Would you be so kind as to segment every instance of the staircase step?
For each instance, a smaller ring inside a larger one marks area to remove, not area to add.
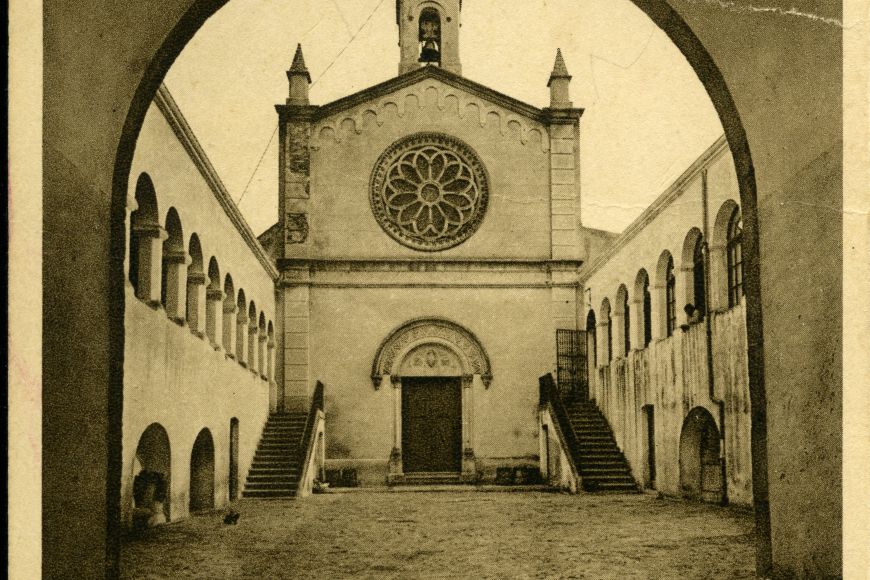
[[[605,417],[595,405],[590,403],[575,403],[568,408],[568,416],[577,439],[572,454],[581,474],[584,490],[591,492],[612,493],[638,492],[638,488],[631,474],[630,468],[624,456],[617,445],[611,428]]]
[[[303,435],[307,419],[307,413],[271,414],[264,429],[247,476],[243,497],[250,498],[295,498],[300,475],[299,460],[297,451]]]
[[[297,495],[295,490],[246,490],[243,493],[243,497],[248,498],[293,498]]]

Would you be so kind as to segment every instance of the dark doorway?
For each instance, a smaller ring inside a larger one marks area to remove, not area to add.
[[[214,447],[211,434],[208,429],[203,429],[198,436],[194,444],[191,456],[190,473],[190,511],[193,512],[214,509]]]
[[[722,499],[724,486],[720,454],[720,434],[712,415],[705,409],[699,407],[692,410],[684,421],[680,442],[680,483],[684,497],[718,504]]]
[[[457,377],[403,378],[402,377],[402,437],[403,469],[405,473],[422,472],[459,472],[461,468],[462,438],[461,403],[461,379]]]
[[[646,466],[645,481],[647,489],[656,489],[656,467],[654,405],[647,405],[643,407],[646,430]]]
[[[230,450],[229,473],[229,498],[231,502],[239,498],[239,467],[238,463],[239,449],[239,419],[233,418],[230,423],[230,437],[229,446]]]

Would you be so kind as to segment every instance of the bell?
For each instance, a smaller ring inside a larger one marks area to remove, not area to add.
[[[419,62],[426,63],[440,63],[440,52],[437,43],[433,40],[426,40],[422,46]]]

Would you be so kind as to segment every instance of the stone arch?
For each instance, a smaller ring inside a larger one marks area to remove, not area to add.
[[[710,269],[710,294],[709,298],[712,308],[718,311],[725,310],[729,307],[728,287],[728,257],[727,252],[729,227],[735,214],[740,211],[740,206],[733,199],[727,199],[720,207],[714,220],[710,242],[710,257],[709,261]]]
[[[645,268],[641,268],[636,276],[634,286],[634,299],[633,303],[634,323],[633,322],[634,332],[633,341],[638,349],[643,349],[647,347],[651,341],[652,337],[653,320],[652,313],[652,296],[650,290],[650,278]]]
[[[681,14],[664,0],[630,0],[663,31],[682,53],[701,81],[721,119],[733,158],[746,220],[746,275],[751,282],[747,289],[747,299],[754,305],[761,305],[760,275],[758,257],[759,232],[755,170],[747,132],[731,91],[713,57]],[[184,12],[169,22],[150,24],[154,39],[162,39],[162,43],[144,44],[137,53],[141,62],[147,62],[139,77],[129,76],[130,82],[124,86],[132,96],[117,144],[112,177],[112,216],[122,215],[126,202],[126,190],[137,138],[154,95],[176,57],[210,17],[226,4],[228,0],[193,0],[184,4]],[[758,346],[749,350],[749,382],[753,412],[752,448],[754,474],[764,474],[767,469],[766,439],[767,435],[762,312],[760,308],[746,308],[748,342]],[[758,476],[753,487],[756,504],[759,574],[769,574],[772,564],[770,526],[766,479]],[[121,434],[123,391],[123,366],[115,365],[105,370],[110,382],[117,388],[109,389],[108,420],[111,433]],[[110,281],[123,279],[124,238],[117,233],[124,228],[110,229],[113,260],[110,265]],[[107,337],[113,353],[124,354],[123,319],[110,319]],[[109,460],[108,495],[117,494],[121,469]],[[124,304],[123,292],[119,284],[110,294],[109,303],[113,310],[122,311]],[[117,571],[119,556],[118,543],[110,544],[107,557],[110,568]],[[109,516],[106,530],[111,538],[117,535],[118,518]],[[121,448],[120,435],[113,435],[108,442],[110,456]],[[109,100],[103,99],[94,106],[108,106]],[[52,552],[48,557],[51,562],[59,561]]]
[[[409,353],[424,345],[433,345],[450,351],[456,355],[462,368],[462,375],[480,375],[487,388],[492,380],[492,371],[489,357],[479,340],[470,331],[455,323],[441,318],[425,318],[414,320],[404,324],[391,332],[378,349],[372,367],[372,378],[375,388],[379,388],[383,376],[399,375],[403,363]]]
[[[598,325],[599,333],[598,345],[600,350],[598,358],[600,366],[608,366],[612,360],[613,350],[613,341],[611,309],[610,299],[604,298],[601,305]]]
[[[223,290],[222,325],[221,332],[222,336],[221,341],[225,354],[231,357],[235,357],[235,323],[236,301],[235,289],[233,279],[228,272],[225,277]]]
[[[703,251],[704,238],[700,228],[692,227],[684,239],[681,256],[680,279],[684,306],[692,305],[697,313],[690,317],[686,311],[687,322],[701,321],[706,313],[706,306],[705,269]]]
[[[206,336],[213,347],[217,348],[220,343],[222,331],[223,297],[224,297],[221,282],[220,266],[215,256],[212,256],[209,261],[207,279],[208,285],[206,291],[206,311],[205,330]]]
[[[587,371],[587,380],[590,385],[591,383],[592,370],[597,367],[598,358],[597,343],[598,345],[597,334],[597,326],[595,310],[590,308],[586,318],[586,324],[585,328],[586,332]]]
[[[676,284],[673,257],[669,251],[665,249],[660,256],[656,267],[655,290],[653,313],[655,322],[654,329],[656,338],[666,338],[672,335],[676,326]]]
[[[238,499],[240,494],[239,477],[239,429],[240,423],[238,418],[234,417],[230,419],[229,440],[229,500],[234,501]]]
[[[190,503],[189,508],[191,512],[209,510],[214,508],[215,474],[215,450],[212,435],[208,428],[204,428],[199,433],[195,441],[191,452],[190,467]]]
[[[258,335],[258,311],[254,300],[252,299],[249,304],[247,316],[248,330],[246,359],[248,364],[248,368],[255,373],[260,373],[257,364],[258,360],[257,351],[259,342]]]
[[[169,521],[171,512],[171,443],[166,429],[160,423],[151,423],[140,436],[136,451],[133,469],[134,526],[137,520],[144,521],[148,526]]]
[[[205,326],[206,286],[207,278],[204,269],[202,247],[198,236],[195,232],[190,238],[188,246],[188,254],[190,258],[190,264],[187,271],[187,294],[185,318],[192,332],[204,336]]]
[[[615,312],[614,315],[616,317],[615,340],[618,356],[621,357],[626,355],[630,352],[632,340],[631,337],[631,308],[629,302],[630,299],[628,290],[625,284],[620,284],[616,296]]]
[[[147,173],[143,172],[138,178],[135,189],[135,199],[137,207],[131,214],[130,221],[128,278],[138,298],[149,301],[154,297],[151,289],[156,281],[153,272],[153,268],[159,261],[159,256],[154,256],[154,249],[159,247],[158,243],[162,233],[159,221],[158,205],[155,188],[153,182]]]
[[[720,433],[710,412],[702,407],[695,407],[687,416],[683,424],[680,437],[679,459],[680,469],[680,489],[684,497],[714,503],[722,502],[724,486],[720,454],[721,450]]]
[[[246,295],[244,289],[240,288],[237,295],[235,325],[235,332],[236,348],[235,353],[236,359],[239,364],[246,365],[247,346],[247,319],[248,313]]]
[[[168,210],[165,223],[165,228],[167,236],[163,243],[163,250],[161,274],[161,302],[169,318],[175,321],[184,321],[184,316],[182,306],[185,302],[186,286],[186,270],[188,258],[185,251],[183,227],[180,217],[176,209],[173,207]]]

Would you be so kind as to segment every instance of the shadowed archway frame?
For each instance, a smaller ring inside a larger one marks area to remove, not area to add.
[[[757,572],[766,576],[771,568],[771,547],[767,476],[767,426],[759,256],[759,242],[756,181],[748,139],[733,99],[721,73],[705,47],[679,14],[664,0],[630,0],[639,8],[674,42],[702,82],[719,116],[735,163],[744,221],[744,258],[749,380],[752,423],[752,470],[757,542]],[[106,492],[108,576],[117,575],[120,549],[120,519],[122,463],[121,451],[122,429],[124,345],[124,261],[126,241],[125,228],[127,185],[137,138],[149,105],[165,75],[184,47],[209,17],[226,4],[228,0],[200,0],[194,2],[169,33],[146,69],[127,111],[117,150],[112,185],[109,337],[112,348],[109,391],[107,437],[109,453]]]

